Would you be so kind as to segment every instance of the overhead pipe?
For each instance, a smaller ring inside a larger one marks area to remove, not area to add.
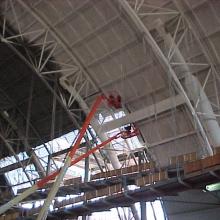
[[[163,39],[166,46],[166,48],[171,48],[171,45],[173,47],[172,58],[173,62],[177,63],[181,63],[179,71],[185,73],[184,83],[188,97],[193,101],[197,112],[201,112],[204,113],[202,119],[202,123],[204,127],[208,130],[208,136],[210,141],[214,147],[220,146],[220,127],[210,102],[200,82],[197,77],[194,76],[191,72],[184,58],[175,42],[170,33],[167,33],[161,20],[157,20],[157,30]]]
[[[76,152],[79,147],[81,141],[84,136],[86,131],[88,127],[98,108],[102,102],[105,98],[104,96],[98,96],[96,100],[92,107],[91,111],[88,114],[85,120],[79,133],[79,135],[76,140],[76,142],[71,148],[64,163],[64,165],[61,169],[51,189],[37,218],[37,220],[44,220],[48,217],[47,216],[49,210],[49,207],[56,194],[63,179],[68,169],[71,164],[72,159]]]
[[[68,80],[69,75],[65,75],[60,78],[60,83],[63,87],[65,89],[71,94],[74,94],[74,96],[79,105],[83,110],[86,114],[88,114],[89,108],[87,104],[79,94],[73,87],[69,85]],[[114,169],[119,169],[121,168],[121,164],[117,156],[117,155],[113,150],[111,143],[109,143],[106,148],[109,149],[111,149],[107,151],[108,160],[109,159]],[[103,141],[108,139],[108,138],[107,134],[103,132],[100,131],[100,125],[96,119],[93,119],[90,124],[102,142]],[[139,220],[139,218],[137,210],[134,204],[132,205],[131,206],[131,210],[133,214],[133,216],[135,220]]]
[[[177,96],[173,96],[161,101],[151,105],[135,111],[130,113],[129,113],[122,117],[106,123],[102,126],[102,130],[106,132],[112,130],[116,128],[121,127],[127,124],[131,124],[132,123],[137,122],[148,119],[153,116],[155,115],[155,110],[157,115],[170,109],[170,107],[175,101],[174,106],[176,107],[181,105],[185,103],[181,95],[175,95]]]
[[[39,189],[40,189],[46,186],[49,181],[54,180],[59,173],[60,173],[61,169],[58,170],[53,172],[47,176],[40,180],[38,180],[36,184],[26,190],[22,193],[11,200],[7,203],[1,206],[0,209],[0,215],[19,203],[30,195],[32,194]],[[71,166],[72,166],[90,155],[98,150],[102,148],[108,144],[113,140],[121,137],[121,133],[119,133],[98,145],[87,152],[81,155],[77,158],[71,161],[70,167]]]
[[[138,16],[136,12],[129,4],[126,0],[120,0],[118,1],[120,8],[120,9],[125,10],[124,11],[134,24],[137,28],[143,35],[143,37],[145,40],[149,45],[160,63],[165,71],[172,77],[174,84],[177,90],[183,97],[187,106],[189,109],[192,115],[195,120],[197,126],[206,145],[204,147],[208,154],[209,155],[213,155],[213,150],[209,142],[206,131],[205,131],[203,126],[185,90],[177,76],[172,66],[169,62],[169,61],[165,56],[161,49],[155,40],[150,33],[148,29]]]
[[[87,104],[75,89],[69,85],[68,80],[68,76],[70,75],[65,75],[60,78],[60,83],[70,94],[74,94],[75,98],[79,105],[83,110],[86,114],[88,114],[89,108]],[[111,149],[109,150],[107,151],[107,155],[114,169],[119,169],[121,168],[121,164],[118,158],[116,153],[112,150],[113,149],[111,144],[110,142],[107,146],[107,149]],[[90,124],[102,142],[103,141],[107,139],[108,139],[106,133],[99,131],[100,125],[96,119],[92,119]],[[133,214],[133,216],[135,220],[139,220],[138,214],[136,208],[134,204],[132,205],[131,206],[131,210]]]
[[[81,107],[85,114],[88,114],[89,112],[89,107],[87,104],[79,94],[73,87],[69,85],[68,80],[69,75],[64,75],[59,79],[61,86],[65,89],[71,94],[74,96],[80,107]],[[112,151],[112,147],[111,144],[107,144],[107,149],[111,149],[107,151],[107,155],[114,169],[118,169],[121,168],[121,163],[120,163],[118,158],[114,151]],[[105,133],[101,132],[100,131],[100,125],[96,119],[93,119],[90,124],[102,142],[103,141],[108,139],[108,137]]]

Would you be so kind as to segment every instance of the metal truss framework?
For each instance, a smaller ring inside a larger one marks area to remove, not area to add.
[[[88,76],[89,75],[84,76],[83,74],[84,72],[77,66],[78,67],[67,64],[62,63],[64,64],[62,65],[70,67],[71,68],[62,69],[62,72],[74,71],[76,72],[75,76],[76,75],[75,81],[76,81],[74,88],[76,87],[78,83],[76,82],[84,82],[79,89],[76,90],[78,91],[70,92],[70,95],[71,93],[69,100],[66,101],[63,97],[62,94],[60,94],[62,101],[69,107],[73,101],[76,99],[77,95],[75,94],[79,94],[81,90],[84,90],[85,92],[86,83],[88,87]],[[31,34],[31,32],[29,33],[20,33],[19,35],[11,37],[10,39],[2,39],[6,41],[4,42],[10,43],[10,40],[14,39],[12,38],[20,37]],[[45,33],[45,36],[42,48],[41,58],[42,58],[42,55],[46,46],[45,44],[49,42],[46,42],[48,33],[48,29]],[[53,44],[52,45],[50,40],[50,46],[53,45],[52,48],[52,50],[50,55],[51,57],[54,51],[55,53],[55,50],[57,45],[58,44],[52,41]],[[40,59],[40,60],[37,67],[38,70],[37,71],[39,72],[45,64],[46,62],[43,63],[41,68],[40,68],[42,60]],[[41,72],[42,75],[53,74],[57,73],[55,72],[51,72],[47,71],[49,72]],[[140,10],[141,6],[142,3],[140,1],[140,4],[135,6],[137,11]],[[44,30],[38,30],[40,31],[35,31],[42,35],[43,32],[44,34]],[[21,1],[20,0],[20,4],[24,5],[25,3]],[[140,16],[148,15],[150,14],[140,14]],[[10,0],[10,2],[12,5],[13,8],[13,4]],[[178,12],[172,12],[172,14],[175,13],[175,14]],[[74,110],[72,110],[73,115],[74,114]],[[19,26],[18,20],[17,22],[18,26]],[[48,28],[48,26],[45,26],[45,28]],[[90,83],[92,81],[90,80],[89,80]],[[27,6],[27,5],[25,6],[26,8]],[[60,34],[57,35],[60,36]],[[59,41],[61,40],[59,39],[58,39]],[[64,45],[64,43],[61,44]],[[95,84],[93,83],[92,83],[93,85]],[[3,32],[4,34],[4,29]],[[56,31],[55,34],[56,36]],[[61,41],[64,42],[66,41]],[[48,58],[49,60],[49,55]],[[96,88],[97,90],[97,85]]]
[[[19,19],[18,19],[14,9],[13,8],[15,20],[20,34],[7,38],[4,37],[5,29],[7,27],[6,18],[4,27],[2,31],[1,41],[6,43],[14,50],[18,53],[21,58],[31,66],[46,85],[48,86],[47,80],[48,80],[47,76],[51,74],[66,73],[60,80],[61,84],[65,85],[69,92],[69,97],[67,98],[59,91],[54,91],[52,87],[50,89],[57,101],[61,103],[65,108],[68,114],[77,125],[76,116],[75,112],[82,111],[87,114],[89,109],[88,105],[85,100],[88,96],[88,92],[91,88],[96,92],[101,92],[100,88],[83,67],[77,56],[71,49],[72,45],[69,46],[62,34],[56,30],[56,26],[61,22],[61,20],[52,26],[47,22],[45,18],[41,15],[33,8],[26,4],[26,2],[22,0],[18,0],[18,3],[26,10],[30,12],[43,27],[44,28],[33,32],[22,32],[19,27]],[[157,12],[148,13],[140,12],[144,1],[137,1],[133,8],[129,5],[130,1],[119,0],[120,8],[125,11],[143,35],[144,40],[142,45],[145,46],[146,42],[150,45],[156,56],[168,74],[170,73],[176,85],[177,90],[183,96],[186,104],[191,112],[194,119],[206,144],[207,150],[210,155],[213,153],[206,133],[200,120],[199,115],[206,114],[203,112],[197,112],[196,109],[200,100],[199,96],[195,107],[191,104],[190,100],[174,70],[174,66],[184,65],[181,63],[172,62],[172,57],[176,48],[171,46],[167,57],[161,50],[151,35],[148,29],[141,20],[144,16],[152,16],[158,14],[163,14],[178,15],[178,22],[175,33],[179,31],[180,24],[184,19],[190,27],[190,24],[186,17],[182,11],[171,11],[169,10],[161,12],[155,11]],[[14,46],[13,38],[21,38],[32,34],[35,33],[37,37],[36,38],[44,37],[43,43],[38,45],[42,47],[40,58],[40,60],[33,60],[32,58],[28,59],[18,52]],[[52,71],[42,71],[47,62],[52,62],[49,60],[54,54],[59,53],[58,45],[62,47],[68,55],[70,59],[66,63],[55,61],[54,62],[61,66],[62,70]],[[204,89],[211,74],[217,77],[215,67],[202,43],[199,41],[198,36],[194,36],[200,43],[200,45],[203,49],[208,61],[207,63],[185,63],[189,66],[198,65],[208,67],[208,73],[203,85]],[[97,134],[102,140],[106,139],[105,134],[99,131],[97,119],[92,124],[92,125]],[[76,100],[82,109],[71,109],[71,105]],[[46,49],[52,49],[46,60],[42,60],[42,58]],[[69,75],[71,75],[71,80],[75,83],[69,88],[66,83]],[[183,31],[182,36],[176,44],[178,47],[187,32]],[[92,35],[101,30],[95,30],[86,36],[85,39],[89,38]],[[100,60],[98,60],[88,65],[93,65],[100,62]],[[111,22],[116,22],[118,18],[114,17]],[[10,7],[14,8],[12,0],[10,3]],[[105,24],[102,28],[106,28],[109,24]],[[81,44],[84,39],[76,43]],[[68,63],[71,61],[74,65]],[[197,35],[194,31],[193,34]],[[88,4],[89,1],[84,4]],[[174,34],[174,40],[176,35]],[[192,27],[191,31],[194,30]],[[177,6],[176,1],[174,1]],[[124,46],[129,46],[129,44]]]
[[[134,9],[129,5],[129,1],[123,0],[119,0],[119,8],[123,9],[128,16],[138,29],[143,35],[144,40],[151,46],[151,48],[166,72],[170,74],[175,84],[177,90],[183,97],[196,123],[196,127],[198,127],[203,138],[206,144],[206,147],[208,154],[212,155],[213,151],[208,138],[205,130],[202,124],[198,115],[202,113],[196,111],[197,106],[200,101],[200,97],[198,97],[195,108],[191,103],[189,98],[185,90],[177,76],[173,68],[176,65],[180,65],[180,66],[185,64],[189,66],[193,66],[195,65],[202,66],[206,66],[208,69],[208,73],[203,85],[204,89],[211,73],[216,75],[216,71],[214,67],[213,63],[211,63],[209,58],[205,52],[205,54],[208,59],[207,63],[178,63],[172,62],[172,57],[175,51],[178,47],[183,39],[186,32],[187,31],[183,31],[182,35],[179,39],[175,47],[172,44],[169,50],[168,57],[166,57],[160,48],[157,43],[153,38],[148,29],[141,20],[141,16],[142,14],[138,13],[143,5],[143,1],[138,1]],[[185,17],[180,16],[178,20],[177,26],[174,35],[174,41],[177,33],[179,31],[179,27],[181,22]],[[146,12],[146,16],[155,15],[155,13],[150,14]],[[179,16],[180,11],[176,14]],[[198,36],[194,37],[198,40]],[[199,46],[202,46],[201,41]],[[161,14],[158,11],[157,14]],[[163,10],[161,13],[164,14]],[[177,1],[174,2],[177,4]],[[203,49],[204,52],[204,46]],[[216,89],[215,90],[217,93]]]
[[[80,92],[82,88],[85,92],[88,85],[87,77],[82,79],[83,75],[82,72],[78,66],[68,64],[54,61],[58,65],[62,66],[62,70],[52,71],[43,71],[45,66],[49,62],[54,62],[50,60],[57,47],[57,43],[56,40],[52,40],[48,41],[48,30],[42,29],[30,32],[22,32],[20,28],[19,21],[15,10],[13,1],[9,1],[13,14],[19,34],[9,37],[5,37],[5,33],[7,28],[7,22],[5,16],[4,17],[3,27],[1,35],[1,42],[6,43],[26,64],[38,75],[45,85],[54,95],[55,99],[53,100],[55,105],[56,101],[60,103],[64,108],[72,121],[76,125],[80,128],[77,117],[77,115],[73,112],[84,111],[80,109],[71,109],[70,107],[75,100],[75,98],[71,93],[68,99],[58,90],[56,92],[49,84],[47,74],[56,74],[62,72],[63,73],[67,72],[76,73],[76,84],[80,84],[83,80],[85,82],[79,91]],[[17,45],[16,39],[23,40],[25,36],[26,38],[32,34],[45,35],[42,43],[36,45],[42,47],[40,56],[39,60],[32,56],[29,51],[26,51],[28,56],[25,56],[18,51],[14,45]],[[21,132],[16,123],[17,118],[13,119],[10,119],[6,116],[5,118],[13,130],[18,133],[24,145],[28,144],[26,140],[25,134]],[[34,164],[35,164],[40,176],[45,175],[45,173],[42,169],[42,166],[39,160],[42,160],[37,157],[36,153],[32,150],[30,152],[30,159],[31,157]],[[12,149],[9,142],[11,138],[7,137],[1,136],[6,145],[11,149]],[[50,52],[45,59],[44,52],[50,48]],[[27,126],[32,128],[34,130],[32,123],[28,122]],[[20,162],[15,153],[16,152],[12,152],[16,158],[17,161]],[[98,160],[95,154],[94,155],[99,166],[101,168]],[[26,173],[25,168],[21,162],[21,168],[22,166],[25,173]],[[32,183],[32,179],[26,174],[30,182]],[[25,120],[29,116],[22,115]],[[36,130],[35,132],[40,140],[40,137]],[[44,145],[48,152],[50,153],[46,145]],[[87,137],[85,138],[90,145],[90,143]],[[30,160],[26,165],[27,166],[32,161]],[[50,159],[48,162],[48,166],[50,166]],[[55,164],[52,157],[51,158],[52,162]],[[28,150],[30,146],[26,146]],[[5,116],[4,113],[1,115]],[[9,138],[8,140],[4,138]],[[11,101],[10,99],[7,100]]]
[[[64,36],[53,27],[55,26],[50,25],[43,16],[38,13],[34,8],[32,8],[22,0],[18,2],[33,15],[54,38],[56,44],[60,44],[65,51],[69,56],[71,60],[74,64],[73,69],[62,69],[61,72],[69,72],[60,78],[60,82],[63,86],[63,87],[67,89],[70,94],[68,101],[60,94],[62,100],[64,104],[68,107],[76,100],[81,108],[81,110],[87,114],[89,109],[88,104],[83,100],[88,96],[87,91],[92,88],[95,92],[96,91],[104,93],[98,86],[95,82],[83,67],[80,61],[75,53],[71,49],[66,41]],[[98,128],[99,124],[96,119],[91,122],[92,126],[99,138],[103,141],[107,139],[106,133],[101,133]],[[115,168],[119,168],[121,166],[117,157],[113,152],[109,151],[108,154],[110,160]],[[72,86],[68,86],[72,83],[68,79],[69,74],[71,77],[71,81],[74,82]],[[53,74],[54,72],[40,73],[44,76],[46,74]],[[74,116],[74,109],[69,109]],[[65,64],[64,66],[69,66],[69,64]],[[109,145],[110,150],[112,145]],[[85,2],[86,5],[89,2]],[[57,53],[54,50],[53,53]],[[75,111],[79,111],[78,109]],[[46,40],[43,41],[46,42]]]
[[[19,34],[9,37],[4,36],[7,26],[7,20],[4,15],[4,23],[2,32],[1,37],[1,41],[5,43],[32,69],[40,78],[47,87],[54,95],[56,101],[60,103],[66,110],[66,112],[75,124],[80,128],[79,124],[75,118],[77,118],[76,112],[82,111],[87,114],[89,110],[88,106],[84,100],[87,96],[87,90],[91,87],[96,91],[101,91],[98,87],[86,72],[83,68],[81,64],[77,59],[77,55],[73,53],[66,42],[64,37],[48,24],[46,20],[40,16],[38,14],[34,9],[29,7],[24,1],[18,1],[26,10],[30,11],[35,18],[43,25],[43,29],[38,30],[30,32],[22,32],[19,24],[19,20],[14,7],[14,2],[9,0],[10,6],[8,6],[12,8],[14,18]],[[19,39],[23,40],[24,36],[25,37],[31,36],[32,34],[36,34],[38,38],[44,35],[43,43],[34,45],[42,47],[40,57],[40,59],[38,60],[30,55],[27,50],[27,57],[20,53],[14,46],[15,42],[12,40]],[[69,75],[75,74],[73,78],[75,82],[74,85],[69,92],[69,97],[67,100],[64,96],[60,91],[56,91],[49,85],[47,76],[50,74],[62,73],[68,73],[60,79],[61,84],[65,82]],[[42,71],[47,63],[47,62],[51,62],[50,58],[56,53],[57,45],[61,45],[68,55],[74,64],[74,65],[67,63],[60,62],[54,61],[54,63],[62,67],[62,70],[48,71]],[[108,137],[103,133],[98,132],[98,122],[94,119],[91,124],[94,129],[97,133],[100,139],[104,141]],[[119,168],[121,166],[114,152],[110,152],[113,162],[115,168]],[[71,109],[71,106],[74,101],[78,102],[81,108],[82,109]],[[44,52],[50,48],[50,52],[47,57],[43,61]],[[48,35],[53,36],[53,40],[48,40]],[[33,150],[31,157],[35,157]],[[49,160],[48,167],[49,167],[50,162]],[[137,216],[134,218],[138,219]]]

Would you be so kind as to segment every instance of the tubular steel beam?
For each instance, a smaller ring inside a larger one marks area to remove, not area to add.
[[[59,103],[64,109],[71,120],[79,129],[80,127],[76,119],[73,117],[71,112],[66,107],[63,103],[59,96],[56,93],[51,87],[47,81],[43,78],[33,65],[33,64],[28,61],[14,46],[14,45],[6,41],[0,33],[0,35],[2,42],[8,43],[7,44],[21,59],[39,76],[42,81],[51,92],[56,98]],[[33,126],[31,124],[31,126],[33,130]],[[48,150],[45,145],[46,150],[48,151]],[[36,133],[36,130],[33,131]]]
[[[18,196],[13,199],[7,203],[0,207],[0,215],[2,214],[11,208],[16,205],[23,200],[36,191],[36,190],[41,188],[45,186],[50,180],[54,180],[57,175],[59,174],[60,170],[56,170],[58,171],[53,172],[46,177],[38,181],[37,182],[37,183],[30,188],[26,190]],[[88,151],[87,153],[83,154],[76,159],[71,161],[70,167],[71,166],[72,166],[88,156],[98,150],[102,148],[113,140],[118,138],[120,137],[120,133],[112,137]]]
[[[44,15],[33,7],[27,4],[26,1],[20,0],[18,0],[18,3],[34,17],[40,24],[44,26],[45,29],[48,29],[56,42],[61,45],[64,50],[68,55],[73,62],[78,66],[79,66],[88,81],[91,85],[96,91],[101,92],[100,88],[95,81],[83,66],[81,61],[77,55],[71,48],[71,47],[63,34],[59,31],[49,22],[48,21]],[[112,163],[117,165],[117,167],[120,167],[121,165],[116,156],[111,152],[109,152],[109,157]],[[76,93],[77,98],[76,99],[83,110],[83,111],[87,113],[87,109],[84,109],[85,106],[85,102],[81,96],[77,93]],[[106,140],[107,138],[105,134],[99,132],[98,135],[102,141]],[[95,119],[93,123],[92,124],[93,129],[96,126]],[[96,129],[93,130],[97,131]]]
[[[136,12],[130,7],[129,3],[125,0],[119,0],[118,3],[119,4],[121,9],[125,12],[141,33],[143,33],[143,36],[146,41],[151,47],[152,50],[160,63],[164,69],[172,78],[175,84],[177,90],[183,97],[186,103],[186,104],[190,111],[195,121],[206,144],[206,148],[207,152],[209,155],[213,155],[213,150],[211,146],[210,145],[208,138],[199,118],[193,106],[192,105],[190,100],[185,91],[174,70],[156,42],[153,38],[146,26],[144,24],[138,16]]]
[[[63,179],[66,173],[68,168],[71,164],[71,161],[77,150],[79,146],[82,139],[83,138],[90,123],[97,110],[104,98],[104,96],[99,96],[96,100],[84,123],[77,139],[75,144],[74,145],[70,150],[66,159],[64,165],[61,169],[57,178],[51,189],[45,202],[37,218],[37,220],[42,220],[46,219],[48,211],[49,211],[49,207],[56,194]]]
[[[102,130],[106,132],[122,126],[128,124],[143,120],[151,117],[155,115],[156,114],[159,114],[166,111],[170,109],[173,103],[173,107],[176,107],[185,103],[182,97],[183,96],[178,95],[166,99],[162,101],[152,105],[128,114],[125,116],[106,123],[102,126]],[[155,109],[156,109],[156,113],[155,114]]]
[[[147,202],[144,201],[140,202],[141,214],[141,220],[147,220],[147,216],[146,203]]]
[[[21,168],[21,164],[23,164],[24,167],[28,165],[32,164],[32,162],[29,164],[30,160],[29,157],[28,159],[22,160],[20,160],[20,161],[4,167],[0,168],[0,174],[2,174],[10,171],[13,170],[20,168]],[[69,148],[56,152],[53,153],[52,152],[51,157],[55,157],[59,156],[63,154],[65,154],[71,149]],[[81,148],[86,146],[86,143],[82,142],[84,143],[80,144],[80,148]]]
[[[11,153],[12,153],[14,157],[20,165],[21,166],[23,171],[30,183],[31,184],[32,184],[32,180],[25,169],[25,168],[22,163],[19,162],[21,161],[20,160],[16,153],[15,152],[13,148],[6,138],[0,133],[0,138],[4,143],[5,145]]]
[[[9,124],[12,128],[17,134],[22,141],[26,149],[30,149],[29,144],[27,139],[21,130],[14,121],[5,115],[4,112],[0,112],[0,114]],[[41,178],[45,177],[46,175],[46,174],[42,165],[39,158],[38,157],[34,151],[35,150],[30,150],[29,152],[33,163]],[[22,165],[22,164],[19,160],[18,162],[21,167]],[[18,168],[17,166],[16,169]]]
[[[30,6],[26,1],[22,0],[18,0],[17,2],[33,16],[41,24],[47,29],[51,32],[50,33],[58,43],[62,46],[65,51],[69,56],[74,63],[82,68],[84,73],[91,84],[95,89],[98,88],[98,87],[95,82],[83,67],[83,66],[77,55],[75,53],[71,48],[64,35],[58,31],[55,27],[53,27],[51,23],[50,24],[44,15],[43,17],[43,14],[36,10],[36,8]]]

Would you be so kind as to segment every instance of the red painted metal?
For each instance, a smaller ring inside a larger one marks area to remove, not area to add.
[[[113,140],[119,138],[121,133],[119,133],[114,136],[110,138],[102,143],[93,148],[87,152],[83,154],[76,159],[71,162],[71,166],[84,159],[99,149],[102,148]],[[40,180],[36,183],[39,189],[40,188],[41,188],[45,186],[49,181],[54,180],[59,173],[61,169],[58,170],[50,174],[46,177]]]
[[[113,140],[119,138],[124,138],[124,131],[123,131],[113,136],[107,140],[98,145],[87,152],[83,154],[77,158],[73,160],[72,159],[71,166],[84,159],[99,149],[101,149],[102,148]],[[40,180],[36,183],[38,187],[38,188],[42,188],[47,183],[52,180],[54,180],[59,173],[60,171],[60,169],[50,174],[46,177]],[[125,137],[127,138],[132,137],[137,135],[137,129],[134,129],[136,130],[130,132],[129,137]]]
[[[115,96],[111,94],[107,97],[108,106],[111,107],[113,107],[117,109],[122,108],[121,100],[121,96],[119,95]]]
[[[72,148],[71,147],[69,154],[68,154],[72,159],[79,146],[82,139],[83,138],[86,131],[92,119],[92,118],[97,110],[97,109],[101,103],[105,98],[104,96],[99,96],[96,100],[94,104],[85,121],[83,125],[78,138],[76,142]]]
[[[121,136],[121,138],[126,139],[131,138],[140,134],[139,130],[138,129],[134,129],[133,131],[128,130],[122,131]]]
[[[98,96],[94,104],[93,105],[91,110],[87,116],[85,121],[81,129],[78,137],[75,144],[73,145],[68,154],[68,158],[69,157],[72,159],[79,146],[82,139],[83,138],[86,131],[92,119],[92,118],[97,110],[97,109],[101,103],[105,98],[104,96]],[[53,179],[59,174],[60,170],[57,171],[49,175],[37,182],[38,187],[42,187],[49,181]]]
[[[120,108],[121,106],[121,98],[119,95],[115,97],[113,96],[112,95],[110,99],[105,97],[106,96],[99,96],[96,100],[84,123],[81,130],[76,142],[72,147],[67,155],[71,160],[75,154],[86,131],[94,115],[102,101],[106,99],[108,102],[108,104],[116,108]],[[1,213],[5,212],[6,211],[12,207],[12,206],[17,204],[36,190],[43,187],[47,183],[51,180],[55,179],[55,177],[59,174],[62,169],[61,167],[61,169],[48,175],[48,176],[40,180],[34,185],[30,188],[25,191],[21,194],[13,199],[11,201],[0,207],[1,209]],[[119,133],[114,136],[110,138],[81,156],[78,158],[72,161],[70,165],[73,165],[83,159],[89,156],[89,155],[102,147],[103,147],[114,139],[121,137],[123,138],[123,137],[122,133]],[[137,135],[132,133],[134,132],[130,132],[129,136],[135,135]]]

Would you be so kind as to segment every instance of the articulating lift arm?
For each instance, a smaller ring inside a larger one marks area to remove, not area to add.
[[[98,96],[94,104],[93,105],[91,110],[87,116],[75,144],[72,147],[68,153],[68,154],[63,167],[61,169],[57,174],[53,173],[49,176],[51,177],[42,178],[45,180],[41,180],[40,185],[44,185],[46,180],[46,182],[58,175],[58,176],[55,182],[52,187],[51,191],[54,190],[56,184],[56,191],[57,191],[59,186],[57,187],[58,183],[60,185],[61,182],[67,170],[71,163],[71,161],[76,151],[77,150],[90,122],[91,122],[92,118],[103,100],[106,99],[105,96]],[[16,205],[25,198],[37,190],[40,184],[36,184],[32,186],[32,187],[25,191],[20,195],[16,197],[7,203],[0,207],[0,214],[4,213],[6,211],[15,205]],[[49,208],[50,203],[48,206],[49,200],[48,202],[49,199],[52,201],[49,197],[46,201],[48,208]],[[41,220],[43,219],[42,217]]]
[[[93,153],[97,150],[103,147],[109,143],[113,140],[119,138],[123,138],[123,132],[121,132],[110,138],[99,145],[98,145],[84,154],[77,158],[78,159],[72,160],[72,159],[75,154],[76,150],[77,150],[89,124],[97,109],[103,100],[107,99],[107,100],[109,104],[109,99],[103,96],[99,96],[96,100],[92,108],[85,121],[81,130],[78,138],[75,144],[70,150],[67,157],[64,165],[61,169],[50,174],[46,177],[40,180],[34,185],[30,188],[26,190],[21,194],[2,206],[0,208],[0,215],[2,214],[14,206],[33,193],[37,190],[45,186],[49,181],[55,179],[57,176],[57,178],[50,192],[46,201],[46,205],[44,205],[42,210],[38,217],[41,220],[46,218],[48,212],[49,206],[51,202],[54,198],[58,190],[60,184],[69,166],[71,166],[75,164],[88,156]],[[132,137],[136,134],[137,135],[136,131],[135,131],[131,133],[131,137]],[[121,105],[114,105],[114,103],[113,102],[112,106],[116,108]]]
[[[54,198],[55,197],[61,183],[67,171],[69,166],[71,165],[71,161],[76,152],[85,133],[92,119],[101,103],[105,98],[104,96],[98,96],[96,100],[84,123],[74,146],[71,148],[64,163],[64,165],[61,169],[56,178],[56,180],[53,185],[48,195],[40,212],[37,218],[37,220],[45,220],[47,216],[49,209],[51,203]]]
[[[38,181],[37,182],[37,183],[30,188],[29,188],[13,199],[0,207],[0,215],[2,214],[11,208],[16,205],[20,202],[39,189],[40,189],[46,186],[46,185],[49,181],[54,180],[61,170],[62,169],[56,170],[58,171],[53,172],[44,178]],[[118,134],[112,137],[100,144],[93,148],[87,152],[83,154],[77,158],[71,161],[71,165],[69,166],[72,166],[79,162],[98,150],[104,147],[108,144],[113,140],[119,138],[121,138],[121,134],[119,132]]]

